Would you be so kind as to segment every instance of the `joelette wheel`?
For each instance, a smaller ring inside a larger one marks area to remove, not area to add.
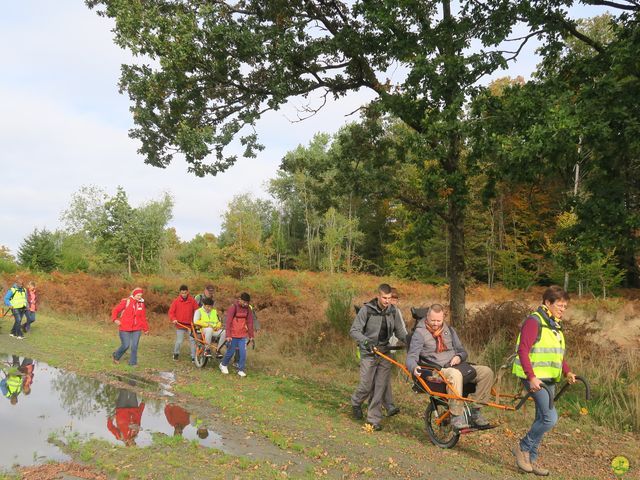
[[[460,433],[451,426],[450,422],[451,416],[449,412],[448,405],[444,402],[435,400],[432,398],[425,412],[425,425],[428,436],[433,444],[441,448],[451,448],[455,446],[459,439]]]

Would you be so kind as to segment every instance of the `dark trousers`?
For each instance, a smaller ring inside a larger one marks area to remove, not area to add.
[[[25,332],[29,332],[32,324],[36,321],[36,312],[34,311],[26,310],[26,317],[27,321],[24,327]]]
[[[17,337],[21,337],[23,336],[21,323],[23,318],[26,314],[26,308],[12,308],[12,312],[14,316],[14,324],[12,328],[11,333]]]

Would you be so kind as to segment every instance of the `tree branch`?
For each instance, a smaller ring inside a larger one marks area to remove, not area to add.
[[[599,53],[603,54],[605,50],[603,46],[586,35],[578,31],[575,25],[571,22],[563,18],[558,18],[558,20],[567,31],[572,35],[585,43],[590,46]]]
[[[627,5],[621,4],[616,2],[604,0],[584,0],[584,3],[587,4],[597,6],[606,6],[623,10],[632,11],[640,11],[640,2],[632,0],[626,0]]]

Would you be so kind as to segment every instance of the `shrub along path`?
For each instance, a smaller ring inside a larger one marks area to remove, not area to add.
[[[430,445],[423,430],[421,415],[425,406],[423,397],[413,395],[399,377],[394,380],[394,393],[403,413],[384,422],[384,432],[369,433],[349,417],[348,398],[357,381],[357,365],[348,358],[349,353],[327,342],[325,354],[305,355],[301,344],[291,347],[291,340],[265,331],[259,333],[257,350],[249,352],[248,377],[224,376],[214,367],[196,369],[188,360],[186,343],[181,359],[174,363],[170,354],[174,337],[168,332],[141,338],[138,368],[112,364],[110,354],[118,344],[116,330],[111,325],[90,320],[40,314],[32,334],[22,342],[9,337],[6,322],[0,334],[0,351],[38,359],[54,366],[105,379],[115,372],[130,372],[153,379],[159,371],[173,370],[176,374],[175,392],[207,424],[220,415],[249,436],[255,436],[276,446],[283,455],[250,460],[198,447],[173,437],[161,438],[146,448],[124,448],[93,440],[85,443],[71,442],[67,450],[76,461],[94,465],[97,470],[114,478],[292,478],[439,478],[446,480],[504,478],[522,478],[513,465],[509,448],[530,422],[532,412],[491,415],[502,426],[489,432],[464,436],[453,450],[442,450]],[[614,478],[609,466],[612,456],[625,454],[634,466],[627,478],[637,478],[639,437],[630,434],[622,435],[591,425],[588,419],[563,417],[557,429],[549,435],[543,449],[543,464],[557,473],[553,478]]]

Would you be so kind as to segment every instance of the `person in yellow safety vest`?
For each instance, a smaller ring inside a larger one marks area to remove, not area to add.
[[[14,324],[10,333],[10,336],[23,340],[22,319],[27,314],[27,293],[20,278],[17,278],[14,284],[6,293],[4,297],[4,302],[5,306],[10,307],[14,316]]]
[[[523,323],[517,341],[517,356],[513,365],[512,371],[522,382],[525,389],[532,392],[535,403],[535,419],[528,433],[511,449],[520,470],[542,476],[549,476],[549,470],[537,464],[539,446],[545,433],[551,430],[557,422],[558,416],[555,407],[549,408],[549,393],[553,399],[555,392],[555,386],[561,379],[563,374],[572,385],[577,380],[565,360],[565,340],[561,322],[569,301],[569,294],[558,286],[551,286],[543,293],[542,304],[537,310],[531,313]],[[542,388],[543,383],[549,391]]]
[[[17,404],[18,396],[22,390],[23,379],[21,374],[17,372],[15,368],[13,368],[7,373],[5,378],[0,382],[0,391],[2,392],[3,396],[9,399],[12,405]]]
[[[203,306],[194,313],[193,323],[197,326],[201,327],[204,335],[207,346],[205,353],[207,356],[211,356],[210,346],[213,338],[217,339],[217,350],[219,350],[226,340],[226,336],[221,322],[218,317],[217,312],[213,307],[214,302],[212,298],[204,297],[202,300]]]

